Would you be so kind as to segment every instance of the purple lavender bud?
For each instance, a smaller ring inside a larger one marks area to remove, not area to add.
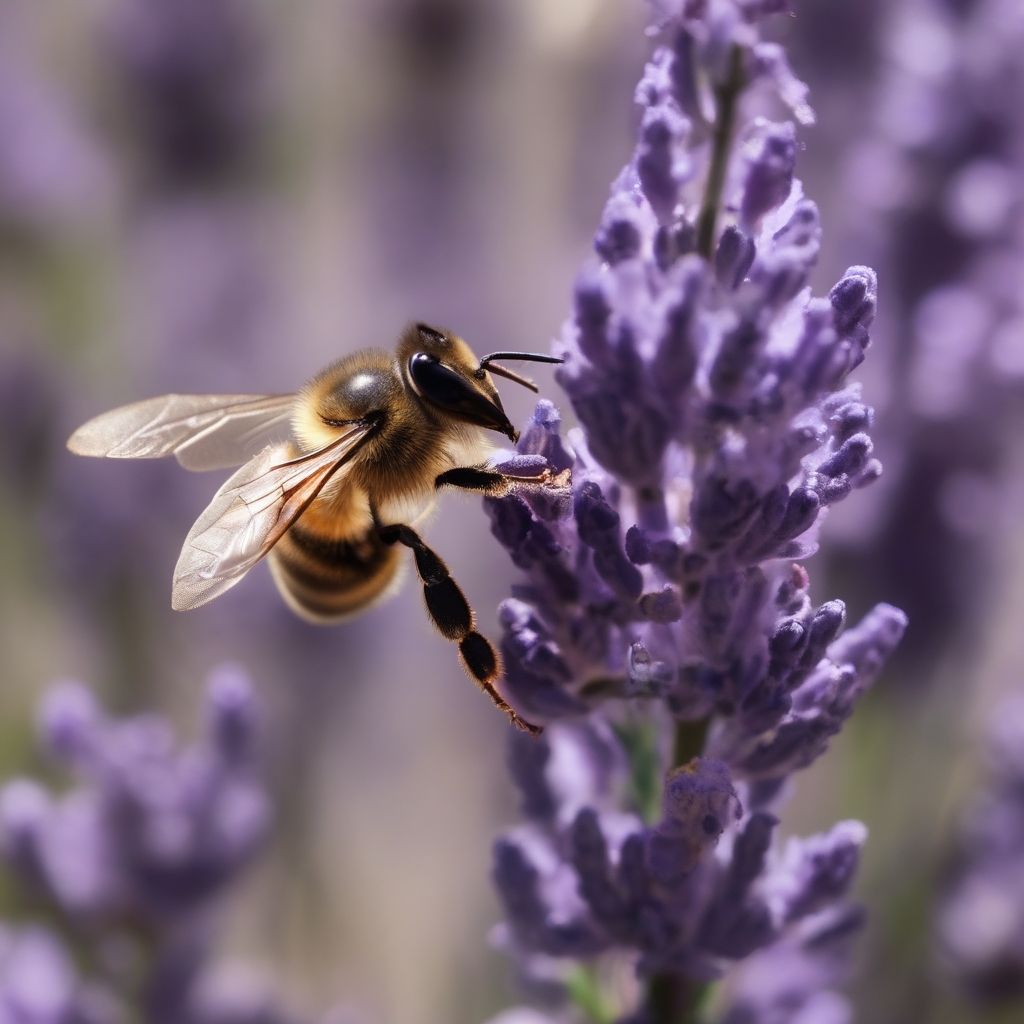
[[[887,604],[878,604],[857,625],[846,630],[829,650],[829,657],[838,664],[851,664],[861,677],[868,681],[872,680],[899,643],[907,627],[907,616],[899,609]]]
[[[696,228],[689,220],[678,220],[668,224],[660,225],[655,234],[653,245],[653,253],[655,264],[663,273],[667,273],[680,258],[693,253],[696,248]]]
[[[790,123],[767,125],[751,144],[740,210],[741,221],[747,231],[753,231],[764,216],[784,202],[792,189],[796,155],[796,139],[794,126]]]
[[[581,915],[570,893],[568,878],[554,880],[551,888],[559,890],[562,905],[548,907],[542,891],[540,874],[521,844],[509,839],[500,839],[495,843],[493,878],[510,923],[521,938],[549,955],[560,956],[589,955],[601,948],[602,942],[588,922]]]
[[[822,505],[827,507],[844,499],[850,494],[853,488],[852,482],[847,476],[843,475],[837,478],[822,481],[819,487]],[[802,557],[798,553],[792,557]]]
[[[695,58],[693,37],[689,32],[681,30],[675,34],[670,51],[666,53],[668,74],[671,85],[672,95],[680,110],[692,117],[700,116],[699,88],[697,82],[697,62]]]
[[[865,432],[871,427],[873,420],[873,412],[871,408],[858,401],[851,401],[840,406],[832,414],[831,418],[833,430],[837,441],[841,444],[856,433]]]
[[[737,560],[744,561],[763,556],[772,550],[774,544],[777,540],[779,531],[782,527],[790,501],[790,493],[786,484],[781,484],[768,492],[761,501],[759,512],[747,531],[736,552]]]
[[[701,930],[701,942],[715,956],[738,960],[746,957],[775,940],[779,933],[769,909],[762,901],[754,899],[740,904],[719,909],[717,915],[706,918]]]
[[[783,919],[790,922],[809,915],[845,896],[849,888],[858,863],[861,849],[867,837],[867,830],[859,821],[845,821],[837,824],[827,833],[802,840],[790,839],[782,861],[772,882],[773,898],[778,901]]]
[[[777,543],[797,537],[809,529],[817,518],[821,503],[818,494],[809,488],[799,486],[790,494],[785,513],[774,538]]]
[[[576,341],[580,351],[586,358],[595,363],[603,363],[608,357],[611,345],[609,335],[611,308],[601,279],[593,275],[584,275],[577,282],[575,296],[575,323],[577,330]]]
[[[748,480],[733,481],[720,477],[711,476],[703,481],[695,493],[691,509],[691,517],[694,530],[700,539],[701,546],[710,551],[720,550],[744,532],[758,511],[758,496],[752,483]]]
[[[540,477],[549,466],[548,460],[541,454],[524,454],[516,453],[505,460],[495,463],[495,468],[498,472],[521,477]]]
[[[574,513],[581,539],[591,547],[597,548],[603,545],[607,532],[618,529],[620,521],[619,513],[603,498],[599,485],[591,481],[587,481],[577,489],[574,499]]]
[[[547,781],[546,770],[551,754],[549,742],[543,737],[538,739],[513,730],[509,737],[506,758],[510,774],[520,793],[522,814],[527,818],[542,821],[553,818],[557,808],[556,797]]]
[[[771,658],[769,669],[769,675],[775,678],[780,678],[796,665],[807,645],[808,631],[798,619],[788,618],[779,622],[769,641],[769,650]]]
[[[790,108],[800,125],[812,125],[815,121],[815,115],[807,100],[808,88],[793,72],[782,47],[774,43],[760,42],[753,47],[753,61],[749,73],[753,77],[766,77],[772,82],[780,97]],[[762,17],[787,10],[789,6],[786,0],[746,0],[744,5],[751,16]]]
[[[619,515],[605,499],[596,483],[589,480],[577,488],[574,497],[574,515],[581,540],[594,550],[594,563],[602,579],[618,593],[626,598],[635,599],[639,597],[643,586],[642,574],[627,560],[619,535]]]
[[[872,269],[865,267],[858,266],[849,268],[830,292],[829,297],[833,310],[835,328],[841,338],[849,338],[862,350],[867,347],[868,339],[867,331],[875,317],[877,298],[877,277]]]
[[[666,47],[658,47],[645,65],[640,79],[634,92],[634,102],[640,107],[650,107],[662,104],[669,98],[672,88],[670,69],[673,53]]]
[[[529,567],[529,562],[523,562],[522,546],[531,531],[533,517],[529,506],[519,494],[512,494],[499,500],[487,499],[484,506],[490,518],[492,533],[504,547],[508,549],[516,563],[525,568]]]
[[[845,440],[837,451],[817,467],[817,471],[821,474],[828,477],[836,477],[840,475],[851,477],[856,475],[864,468],[873,449],[871,440],[865,433],[857,433]]]
[[[749,378],[752,367],[757,364],[759,353],[768,339],[757,323],[748,319],[742,319],[723,336],[718,352],[710,371],[710,384],[714,396],[724,403],[736,398]]]
[[[550,660],[533,653],[550,641],[535,628],[538,624],[525,611],[530,607],[518,601],[505,601],[499,610],[499,616],[506,629],[501,646],[502,659],[505,666],[505,692],[523,711],[541,718],[556,717],[581,711],[586,706],[565,689],[562,678],[551,678],[537,672]]]
[[[52,803],[48,793],[39,783],[29,779],[18,779],[6,784],[0,792],[0,846],[4,859],[33,884],[46,886],[47,873],[44,861],[43,839],[52,811]]]
[[[80,683],[62,683],[54,687],[44,698],[40,718],[40,733],[47,749],[62,760],[73,763],[88,755],[98,740],[98,728],[101,721],[99,710],[91,693]]]
[[[642,528],[634,524],[626,531],[624,548],[628,558],[636,565],[648,565],[652,560],[652,540]]]
[[[736,289],[743,281],[752,266],[756,253],[756,246],[753,239],[746,235],[735,225],[728,225],[723,231],[719,239],[714,258],[715,274],[719,284],[728,289]]]
[[[678,200],[680,172],[675,165],[678,142],[689,132],[689,122],[677,111],[668,106],[650,108],[645,112],[641,129],[636,164],[638,177],[645,196],[659,221],[669,221]]]
[[[252,755],[258,729],[258,716],[249,676],[238,666],[225,664],[210,675],[207,712],[209,729],[213,746],[228,760],[242,760]]]
[[[881,462],[877,459],[869,459],[863,468],[857,475],[853,481],[854,488],[859,489],[868,486],[882,477],[883,469]]]
[[[789,247],[808,251],[808,256],[816,256],[821,238],[820,218],[816,204],[809,200],[803,198],[794,206],[792,214],[784,225],[775,232],[772,239],[778,248]]]
[[[723,647],[727,641],[728,633],[739,597],[742,584],[739,573],[709,575],[705,580],[700,597],[700,624],[707,642],[717,648]]]
[[[744,894],[764,870],[767,855],[778,820],[775,816],[761,811],[751,814],[737,837],[729,867],[726,887],[735,897]]]
[[[625,916],[625,905],[612,879],[612,869],[607,845],[598,816],[594,809],[588,807],[581,810],[575,819],[570,830],[571,860],[578,877],[579,892],[596,920],[603,928],[612,933],[622,930],[622,923]]]
[[[493,878],[507,915],[512,925],[527,932],[541,932],[546,922],[546,911],[539,892],[539,876],[520,845],[508,839],[499,839],[494,846]]]
[[[673,299],[663,311],[663,318],[651,367],[653,383],[663,394],[677,403],[685,394],[692,382],[697,369],[700,344],[700,322],[697,316],[698,304],[705,282],[705,269],[702,261],[694,258],[684,260],[674,271]]]
[[[825,654],[828,647],[841,631],[845,622],[845,604],[837,599],[825,603],[816,610],[807,630],[807,638],[799,664],[800,668],[809,670],[815,666]]]
[[[594,249],[604,262],[613,265],[639,256],[645,239],[650,237],[654,230],[655,224],[650,208],[637,201],[635,197],[626,193],[616,193],[609,199],[594,240]]]
[[[543,457],[554,472],[558,473],[572,467],[574,461],[573,457],[565,448],[560,433],[561,417],[553,403],[545,399],[541,399],[536,404],[533,415],[523,432],[519,444],[519,451],[525,455],[535,454]]]

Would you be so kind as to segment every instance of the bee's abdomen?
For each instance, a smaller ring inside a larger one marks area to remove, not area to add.
[[[271,552],[270,562],[275,582],[286,601],[301,617],[318,622],[335,622],[362,611],[383,596],[394,579],[401,563],[399,552],[393,547],[384,545],[374,529],[357,538],[341,539],[325,538],[297,526],[287,532]]]

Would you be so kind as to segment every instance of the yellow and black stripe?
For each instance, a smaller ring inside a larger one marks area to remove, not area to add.
[[[382,541],[375,529],[356,539],[336,539],[324,538],[297,525],[286,533],[271,552],[271,568],[278,587],[290,607],[303,617],[316,622],[336,622],[361,611],[386,594],[389,586],[395,579],[402,561],[399,551]]]

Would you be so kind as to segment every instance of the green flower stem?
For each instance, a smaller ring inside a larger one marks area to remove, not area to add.
[[[744,87],[742,64],[742,48],[733,46],[730,56],[729,71],[725,81],[715,88],[716,111],[711,158],[702,206],[697,219],[697,251],[707,259],[711,259],[716,239],[716,225],[723,192],[734,130],[739,97]]]
[[[654,1024],[699,1024],[701,1009],[710,987],[708,983],[691,981],[679,975],[666,973],[652,976],[648,984],[645,1007],[648,1020]]]
[[[581,966],[570,974],[566,980],[566,985],[570,1000],[576,1008],[580,1010],[589,1024],[614,1024],[615,1014],[604,995],[597,977],[593,969]]]
[[[743,91],[742,48],[735,46],[731,50],[728,77],[715,89],[716,111],[711,157],[703,203],[697,219],[697,251],[707,259],[711,259],[716,239],[716,229],[734,132],[739,97]],[[691,981],[680,975],[667,972],[653,975],[648,981],[645,1006],[651,1024],[698,1024],[701,1007],[710,989],[709,983]],[[672,758],[672,767],[680,767],[701,754],[705,745],[709,723],[708,718],[695,721],[681,721],[676,724]]]
[[[704,752],[710,721],[710,717],[696,720],[678,720],[675,727],[672,760],[672,768],[681,767]]]

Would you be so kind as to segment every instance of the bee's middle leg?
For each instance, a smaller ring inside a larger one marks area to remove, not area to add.
[[[425,601],[429,615],[443,636],[457,643],[464,666],[480,687],[509,718],[516,727],[535,734],[541,732],[541,728],[526,721],[502,698],[495,685],[500,673],[499,659],[490,642],[475,629],[474,615],[461,589],[452,577],[445,563],[412,528],[403,524],[378,526],[379,537],[387,544],[401,543],[413,551],[418,574],[422,583]]]

